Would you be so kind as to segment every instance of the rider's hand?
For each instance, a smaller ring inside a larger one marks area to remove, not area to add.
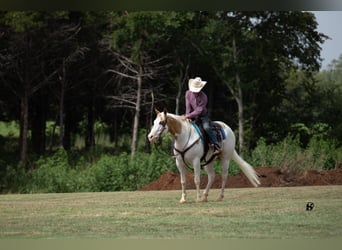
[[[189,119],[185,116],[187,115],[182,115],[181,118],[183,120],[187,120]]]

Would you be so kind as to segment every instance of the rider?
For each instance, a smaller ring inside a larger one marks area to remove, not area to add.
[[[208,99],[206,94],[202,90],[206,83],[206,81],[202,81],[200,77],[193,78],[195,79],[190,79],[188,83],[189,86],[189,90],[187,90],[185,95],[186,109],[186,113],[182,117],[183,120],[188,119],[192,119],[199,118],[201,121],[204,129],[208,135],[211,141],[214,145],[214,154],[219,154],[221,151],[217,138],[210,126],[210,120],[207,113],[207,107]]]

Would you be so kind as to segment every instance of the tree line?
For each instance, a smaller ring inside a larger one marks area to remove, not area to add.
[[[319,132],[342,143],[341,86],[341,72],[342,58],[332,63],[329,70],[320,72],[320,45],[329,37],[317,31],[317,24],[314,14],[309,12],[248,12],[206,11],[154,12],[100,11],[95,12],[75,11],[33,12],[1,11],[0,17],[0,121],[18,121],[20,125],[18,157],[25,164],[29,153],[43,155],[49,149],[49,141],[46,134],[47,121],[54,121],[54,127],[59,129],[58,138],[53,138],[55,143],[70,151],[74,135],[84,129],[86,150],[95,147],[95,122],[100,121],[111,127],[110,136],[115,143],[123,135],[131,134],[131,155],[136,153],[139,134],[142,128],[149,129],[152,123],[155,107],[165,108],[177,114],[184,112],[184,93],[187,88],[188,79],[199,76],[209,82],[204,90],[209,95],[209,111],[212,119],[225,121],[237,132],[240,152],[254,147],[258,138],[263,137],[269,142],[276,142],[284,138],[290,133],[299,134],[304,145],[308,136]]]

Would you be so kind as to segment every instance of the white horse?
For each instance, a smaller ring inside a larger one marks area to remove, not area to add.
[[[197,192],[196,202],[206,201],[215,177],[215,172],[213,166],[213,161],[206,165],[205,168],[208,175],[208,182],[203,194],[203,199],[201,199],[200,188],[200,181],[201,159],[204,153],[203,143],[195,128],[189,121],[181,119],[181,116],[174,115],[166,112],[160,112],[156,109],[157,116],[154,122],[154,124],[148,136],[149,141],[155,142],[167,132],[168,132],[174,137],[174,153],[177,167],[180,173],[182,192],[180,203],[186,203],[186,163],[192,166],[194,170],[194,180]],[[224,198],[224,191],[228,174],[230,159],[234,160],[252,184],[256,187],[261,184],[257,175],[252,166],[251,166],[238,155],[235,149],[235,136],[230,127],[222,122],[217,122],[224,130],[226,137],[222,142],[222,152],[217,156],[221,159],[222,165],[222,181],[221,192],[217,200],[220,201]],[[213,149],[209,149],[206,160],[212,156]]]

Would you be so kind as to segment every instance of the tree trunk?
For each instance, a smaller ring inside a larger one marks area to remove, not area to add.
[[[239,136],[238,134],[239,140],[239,152],[241,155],[244,147],[244,118],[243,95],[242,91],[241,86],[240,76],[237,68],[238,64],[238,56],[237,51],[236,40],[234,36],[233,38],[232,46],[233,52],[233,56],[234,64],[236,69],[235,78],[236,83],[235,83],[237,91],[235,91],[235,93],[234,97],[237,103],[238,107],[238,126]]]
[[[25,93],[23,97],[21,99],[21,104],[20,123],[20,143],[19,141],[20,147],[20,161],[24,164],[26,164],[27,159],[28,141],[28,110],[28,102],[29,98],[27,93]]]
[[[92,97],[91,100],[88,105],[88,117],[87,128],[85,145],[88,150],[93,148],[95,144],[94,127],[95,114],[94,105],[94,101]]]
[[[147,114],[147,116],[145,120],[145,126],[146,130],[145,137],[145,152],[147,153],[151,153],[151,144],[149,140],[148,139],[148,133],[151,131],[149,131],[151,127],[152,121],[151,121],[152,119],[151,118],[153,114],[152,112],[146,112]]]
[[[33,103],[32,107],[33,107],[31,115],[32,127],[32,147],[33,151],[39,155],[45,154],[46,138],[45,132],[46,126],[46,114],[47,102],[44,93],[40,90],[38,94]]]
[[[179,115],[180,98],[181,96],[181,83],[179,80],[178,85],[178,89],[176,97],[176,103],[175,114],[178,115]]]
[[[66,72],[65,65],[65,61],[63,61],[63,65],[62,69],[63,75],[60,80],[61,80],[61,91],[60,95],[59,114],[59,125],[60,129],[59,140],[59,146],[62,146],[63,144],[64,132],[64,103],[66,87],[66,82],[65,78]]]
[[[119,138],[118,131],[118,118],[117,120],[118,115],[118,111],[115,110],[112,117],[113,117],[112,124],[112,132],[110,133],[111,141],[112,142],[114,142],[114,147],[117,148],[118,144],[118,136]]]
[[[140,64],[139,69],[139,74],[137,78],[137,92],[135,110],[134,120],[132,136],[131,152],[131,156],[134,157],[135,153],[136,153],[138,138],[139,118],[140,114],[141,99],[142,79],[141,74],[142,76],[142,67]]]
[[[180,69],[178,85],[178,88],[176,98],[176,105],[175,114],[178,115],[179,115],[180,104],[180,100],[182,92],[182,88],[185,82],[188,77],[188,73],[189,65],[188,63],[185,69],[185,70],[184,74],[182,69]]]
[[[244,148],[244,109],[243,105],[242,92],[240,87],[238,91],[239,95],[239,96],[234,99],[236,100],[238,107],[238,126],[239,136],[238,134],[239,140],[239,152],[242,156],[242,152]],[[238,75],[237,73],[237,78],[239,78]]]
[[[63,138],[63,147],[65,150],[69,150],[71,147],[71,143],[72,117],[72,112],[70,108],[70,102],[66,101],[66,102],[64,106],[64,113],[65,113]]]

